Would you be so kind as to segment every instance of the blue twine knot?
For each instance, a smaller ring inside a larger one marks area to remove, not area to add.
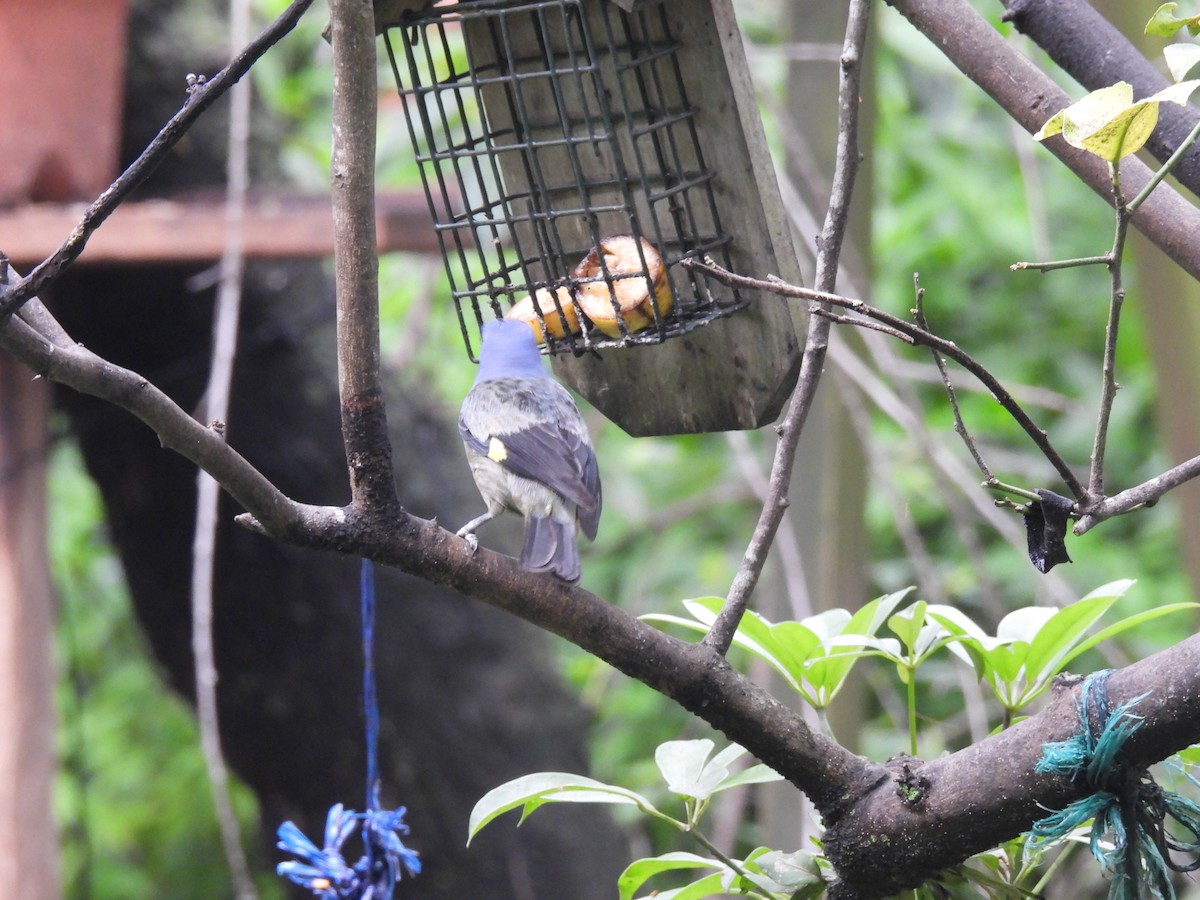
[[[360,585],[364,671],[363,689],[367,756],[367,782],[366,811],[359,814],[336,803],[327,814],[323,846],[319,848],[291,821],[286,821],[278,828],[279,848],[298,858],[278,864],[276,873],[311,891],[322,900],[390,900],[403,869],[411,876],[422,871],[418,854],[403,843],[400,836],[410,833],[404,821],[405,807],[389,810],[382,809],[379,798],[378,758],[379,717],[374,662],[375,591],[373,565],[365,558],[362,562]],[[352,867],[343,858],[342,846],[361,823],[364,854]]]
[[[1078,732],[1068,740],[1043,745],[1043,753],[1034,771],[1040,774],[1053,774],[1077,780],[1082,777],[1093,793],[1036,822],[1026,836],[1025,855],[1032,858],[1091,821],[1090,849],[1110,881],[1109,900],[1135,900],[1142,897],[1176,898],[1168,870],[1183,872],[1200,868],[1200,858],[1186,864],[1175,863],[1170,852],[1200,854],[1200,806],[1174,792],[1163,791],[1144,769],[1128,769],[1119,758],[1121,749],[1130,736],[1140,728],[1144,719],[1131,711],[1147,694],[1136,697],[1112,709],[1106,692],[1110,669],[1089,675],[1081,685],[1076,704],[1080,723]],[[1176,820],[1193,836],[1191,841],[1178,840],[1165,829],[1167,816]],[[1112,835],[1111,846],[1102,842],[1105,835]]]
[[[323,846],[319,848],[291,821],[284,822],[278,829],[278,848],[299,858],[279,863],[276,873],[311,891],[322,900],[385,900],[390,897],[403,869],[413,876],[421,871],[421,865],[416,852],[406,847],[399,836],[410,831],[403,821],[406,810],[402,807],[390,811],[374,809],[359,814],[336,803],[329,811],[326,822]],[[352,866],[343,857],[342,846],[361,824],[365,854]]]

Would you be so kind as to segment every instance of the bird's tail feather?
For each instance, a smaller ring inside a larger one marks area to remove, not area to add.
[[[581,576],[581,564],[573,527],[550,517],[531,517],[526,521],[525,536],[521,557],[522,567],[532,571],[549,571],[568,583],[578,583]]]

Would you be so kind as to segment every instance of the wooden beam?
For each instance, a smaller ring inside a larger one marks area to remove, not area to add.
[[[220,197],[206,196],[130,202],[123,205],[93,234],[77,264],[205,261],[220,258],[225,240],[224,202]],[[331,256],[334,237],[329,197],[278,193],[252,196],[243,227],[248,258],[283,258]],[[87,205],[36,203],[0,210],[0,248],[18,267],[34,265],[53,253],[78,224]],[[422,191],[381,194],[377,202],[377,233],[380,252],[402,251],[432,253],[441,252]]]
[[[20,886],[20,895],[31,900],[53,900],[60,896],[57,837],[50,803],[56,765],[54,694],[56,672],[53,663],[54,601],[46,553],[46,469],[50,392],[44,380],[31,380],[29,370],[13,358],[0,358],[0,617],[0,769],[0,847],[0,883]]]

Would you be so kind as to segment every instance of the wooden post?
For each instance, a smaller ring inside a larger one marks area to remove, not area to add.
[[[54,666],[52,657],[53,599],[46,557],[45,487],[49,391],[44,381],[34,381],[30,371],[9,357],[0,357],[0,848],[0,884],[16,886],[25,900],[50,900],[59,896],[58,843],[51,808],[51,791],[55,770]]]

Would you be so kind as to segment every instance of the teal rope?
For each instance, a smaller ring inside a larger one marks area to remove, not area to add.
[[[1046,744],[1035,771],[1040,774],[1052,774],[1078,781],[1081,777],[1093,793],[1036,822],[1026,836],[1025,856],[1032,859],[1091,821],[1090,849],[1110,880],[1109,900],[1135,900],[1152,897],[1162,900],[1174,900],[1175,896],[1169,872],[1200,869],[1200,858],[1183,865],[1172,860],[1171,852],[1200,855],[1200,806],[1178,794],[1162,790],[1145,770],[1128,768],[1119,757],[1126,740],[1142,726],[1143,718],[1132,711],[1146,693],[1112,709],[1106,691],[1111,669],[1089,675],[1081,685],[1076,704],[1080,723],[1078,732],[1068,740]],[[1193,840],[1180,840],[1169,833],[1164,822],[1170,816],[1192,835]],[[1105,846],[1105,836],[1110,836],[1111,845]]]

